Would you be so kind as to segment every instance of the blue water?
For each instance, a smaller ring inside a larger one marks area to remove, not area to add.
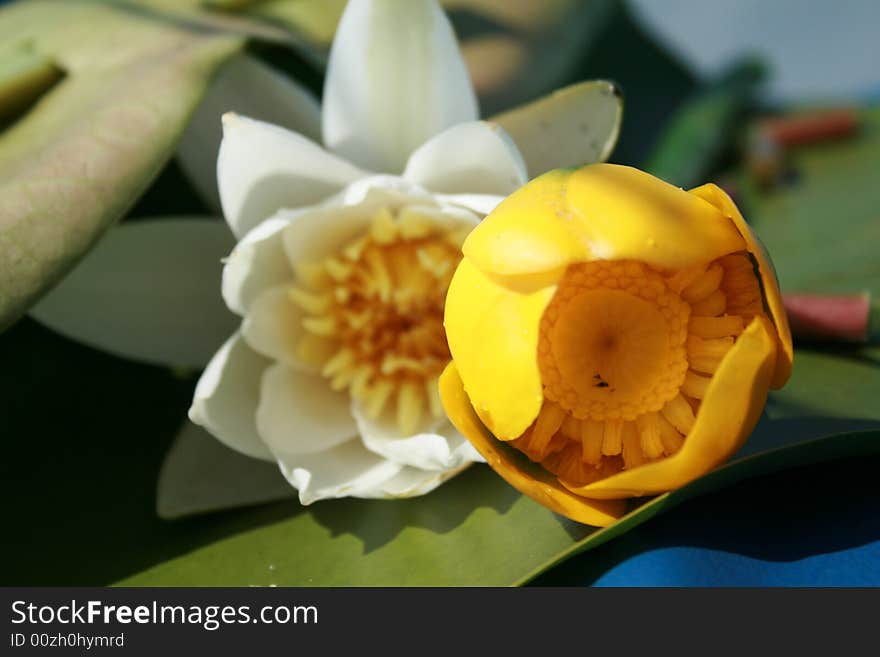
[[[842,460],[788,471],[740,483],[734,487],[687,502],[605,545],[572,558],[534,581],[537,585],[617,586],[880,586],[880,487],[876,477],[880,463],[880,455]]]

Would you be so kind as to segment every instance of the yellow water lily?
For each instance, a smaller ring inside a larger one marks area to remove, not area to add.
[[[502,477],[526,495],[573,520],[603,527],[624,512],[626,498],[672,491],[724,462],[741,446],[756,425],[769,389],[783,386],[791,372],[792,342],[773,267],[766,253],[728,195],[711,183],[686,192],[635,168],[596,163],[579,169],[553,171],[537,178],[503,201],[468,237],[445,303],[445,327],[453,360],[440,378],[441,398],[451,420]]]

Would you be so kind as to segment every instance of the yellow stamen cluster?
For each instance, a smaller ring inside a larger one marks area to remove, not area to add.
[[[394,214],[386,207],[374,215],[368,232],[318,263],[300,263],[297,269],[297,285],[290,290],[290,298],[307,313],[303,323],[306,332],[298,347],[300,358],[318,366],[334,390],[348,390],[372,419],[393,408],[400,431],[406,436],[416,431],[426,413],[436,417],[443,417],[436,380],[450,357],[442,322],[444,301],[453,272],[461,257],[460,248],[468,227],[440,227],[434,208],[408,206]]]
[[[764,312],[760,286],[750,257],[738,252],[694,268],[664,273],[636,261],[605,261],[570,265],[542,319],[537,357],[544,387],[544,404],[534,423],[511,444],[567,482],[580,486],[678,452],[692,428],[712,376],[752,316]]]
[[[575,265],[570,268],[542,319],[539,343],[539,362],[546,398],[555,402],[577,419],[606,420],[616,419],[633,420],[646,411],[657,411],[677,393],[687,369],[684,346],[690,309],[676,294],[667,288],[662,277],[640,263],[600,261]]]

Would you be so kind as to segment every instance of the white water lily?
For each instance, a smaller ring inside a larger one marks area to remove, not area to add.
[[[402,176],[365,176],[324,202],[304,208],[280,210],[246,234],[228,258],[223,272],[223,295],[229,308],[243,316],[241,328],[211,360],[197,387],[189,417],[226,444],[250,456],[275,460],[305,503],[329,497],[397,497],[425,493],[479,457],[467,441],[452,428],[440,406],[436,381],[449,356],[442,325],[444,294],[458,259],[460,243],[483,213],[473,205],[495,203],[499,197],[433,194]],[[255,154],[242,157],[248,148],[267,143],[251,134],[280,133],[275,127],[239,117],[227,116],[219,169],[241,166],[228,178],[246,186],[230,193],[246,197]],[[512,151],[504,175],[516,176],[513,186],[525,176]],[[227,146],[242,131],[244,152]],[[229,188],[221,183],[221,200],[229,207]],[[231,150],[240,157],[225,160]]]
[[[226,221],[239,240],[223,267],[222,296],[230,310],[242,317],[241,326],[211,358],[196,388],[190,418],[239,453],[277,463],[304,503],[331,497],[401,497],[426,493],[480,457],[443,416],[435,383],[449,356],[441,319],[446,289],[465,234],[505,196],[545,169],[604,159],[613,144],[619,121],[619,99],[609,83],[583,83],[498,118],[496,123],[479,121],[474,93],[447,19],[436,2],[424,0],[351,0],[342,17],[329,59],[321,118],[323,146],[294,131],[236,114],[225,114],[217,170],[219,196]],[[58,329],[100,346],[105,340],[67,321],[77,298],[61,285],[33,314]],[[153,351],[131,342],[131,356],[160,360]],[[195,125],[183,144],[205,144]],[[198,160],[183,152],[186,171],[200,171]],[[181,272],[171,267],[149,279],[152,283],[167,272],[171,280]],[[209,93],[206,103],[215,108],[224,92]],[[297,93],[272,96],[296,105]],[[312,101],[297,105],[299,114],[308,114]],[[236,86],[220,76],[227,90]],[[127,351],[117,339],[115,352]],[[275,84],[281,76],[262,76]]]

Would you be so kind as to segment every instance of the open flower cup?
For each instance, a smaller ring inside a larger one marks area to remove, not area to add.
[[[769,389],[781,387],[791,374],[792,341],[771,261],[729,197],[712,183],[687,192],[633,168],[598,163],[581,169],[552,171],[534,180],[501,203],[465,240],[463,259],[451,281],[445,312],[445,324],[453,360],[440,379],[441,397],[450,418],[501,476],[522,492],[555,511],[582,523],[604,527],[624,513],[627,499],[676,489],[726,461],[743,443],[756,425]]]
[[[445,417],[437,379],[451,358],[442,322],[446,291],[459,262],[464,238],[499,202],[533,177],[552,168],[605,159],[615,142],[620,118],[620,96],[609,82],[580,83],[489,122],[479,120],[475,96],[451,28],[437,2],[417,0],[351,0],[343,14],[329,58],[322,105],[257,61],[246,57],[232,61],[209,92],[182,142],[182,165],[207,197],[215,193],[237,242],[231,252],[211,250],[228,242],[221,238],[198,245],[199,259],[174,246],[176,230],[228,231],[221,222],[161,221],[131,223],[158,243],[157,261],[116,299],[94,294],[88,261],[35,310],[35,316],[59,330],[116,353],[149,361],[200,367],[216,347],[196,388],[189,417],[225,444],[249,456],[276,463],[304,503],[335,497],[401,497],[424,494],[482,457]],[[213,319],[217,311],[205,312],[205,299],[220,299],[219,280],[176,306],[177,319],[143,312],[153,298],[161,308],[189,275],[187,260],[224,257],[221,298],[242,323],[221,346],[215,335],[228,321],[193,320],[191,336],[181,329],[190,313]],[[84,290],[102,303],[101,317],[138,305],[143,326],[129,327],[123,321],[72,325],[71,316],[84,313]],[[214,187],[204,164],[220,111],[225,112]],[[287,128],[258,119],[277,117],[280,108],[289,108]],[[111,239],[106,244],[143,250],[144,242]],[[118,252],[112,260],[118,266],[126,257]],[[181,263],[167,260],[179,250]]]

